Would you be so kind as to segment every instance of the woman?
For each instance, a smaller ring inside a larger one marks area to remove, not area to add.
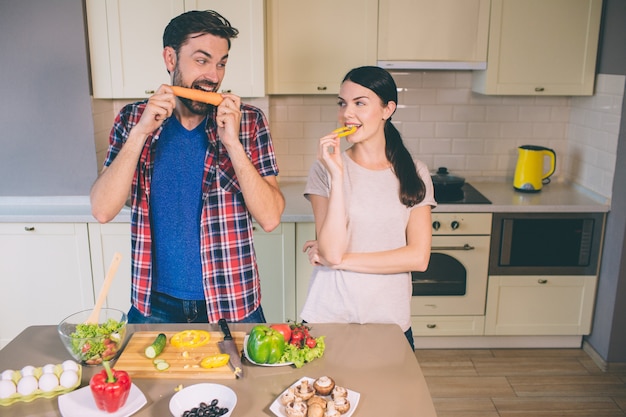
[[[311,202],[316,225],[317,240],[307,242],[304,247],[314,268],[301,318],[308,322],[395,323],[401,327],[413,349],[410,313],[412,290],[410,271],[423,271],[428,267],[431,241],[431,208],[436,206],[431,178],[425,164],[413,160],[391,120],[397,106],[397,90],[394,80],[386,70],[378,67],[366,66],[351,70],[342,81],[338,100],[340,125],[347,127],[356,127],[356,131],[346,137],[350,147],[344,152],[340,152],[340,136],[334,132],[320,138],[317,160],[311,169],[305,190],[305,197]]]

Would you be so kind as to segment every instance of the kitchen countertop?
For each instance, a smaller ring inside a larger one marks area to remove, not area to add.
[[[524,193],[515,191],[510,183],[467,181],[490,200],[493,204],[440,204],[433,212],[596,212],[606,212],[610,210],[610,202],[606,198],[596,195],[591,191],[572,184],[554,182],[547,185],[538,193]],[[17,222],[96,222],[92,215],[88,196],[76,196],[74,197],[0,197],[0,223]],[[303,197],[304,181],[288,180],[280,181],[281,189],[286,199],[286,206],[282,218],[282,222],[314,222],[311,204]],[[130,222],[130,210],[125,206],[112,222]]]
[[[315,335],[325,335],[326,347],[324,356],[298,369],[291,366],[275,367],[254,366],[244,361],[244,378],[235,380],[149,379],[134,378],[133,382],[147,398],[147,403],[135,415],[140,417],[169,415],[169,402],[178,383],[186,386],[203,382],[213,382],[229,386],[237,393],[238,400],[232,417],[253,417],[274,415],[269,409],[273,401],[289,386],[304,376],[315,378],[326,375],[334,378],[337,383],[361,394],[354,416],[366,417],[417,415],[421,417],[436,417],[432,399],[419,363],[410,348],[401,329],[395,325],[373,324],[314,324]],[[63,346],[57,333],[56,326],[33,326],[26,329],[0,351],[0,371],[7,369],[18,370],[27,365],[39,367],[49,363],[56,364],[72,358]],[[0,406],[0,414],[5,417],[40,416],[60,416],[57,397],[50,399],[37,399],[29,403],[18,402],[8,406]],[[208,326],[207,330],[219,331],[218,325],[154,324],[150,325],[129,325],[129,338],[133,331],[173,331]],[[81,387],[87,387],[91,376],[102,367],[83,367]],[[231,331],[250,331],[252,324],[231,324]]]

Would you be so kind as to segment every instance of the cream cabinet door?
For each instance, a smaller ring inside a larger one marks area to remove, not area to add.
[[[295,247],[296,271],[296,310],[298,317],[298,321],[301,321],[300,314],[306,300],[310,278],[313,271],[313,267],[308,260],[308,255],[301,251],[306,241],[316,239],[315,223],[311,222],[301,222],[296,224],[296,243]]]
[[[485,94],[510,95],[593,95],[596,61],[602,6],[602,0],[492,0],[488,55],[488,68],[484,71],[475,71],[473,75],[473,91]]]
[[[0,292],[0,349],[27,327],[33,325],[55,325],[71,314],[82,310],[91,309],[94,304],[94,294],[91,273],[87,225],[80,223],[5,223],[0,225],[0,277],[2,288]]]
[[[441,68],[484,69],[486,65],[489,24],[490,0],[379,0],[378,64],[385,68],[407,68],[411,67],[427,69],[431,67]]]
[[[225,78],[220,89],[230,91],[243,97],[264,96],[264,55],[263,0],[86,0],[87,20],[91,63],[93,94],[95,98],[120,98],[137,99],[146,98],[162,84],[171,82],[162,57],[163,46],[162,41],[163,31],[171,19],[185,11],[199,9],[213,9],[224,15],[241,33],[233,41]]]
[[[593,276],[490,276],[489,281],[485,325],[485,335],[585,335],[590,333],[592,320],[597,278]]]
[[[282,323],[289,319],[295,321],[295,279],[294,275],[295,267],[295,260],[293,254],[293,250],[295,246],[295,223],[281,223],[273,232],[266,232],[258,225],[254,224],[254,244],[261,285],[261,301],[265,317],[268,323]]]
[[[129,311],[131,304],[131,238],[130,223],[110,223],[104,224],[88,223],[89,232],[90,250],[92,262],[92,273],[96,297],[102,287],[107,272],[114,255],[117,252],[121,254],[121,261],[114,279],[109,290],[106,302],[106,307],[115,308],[125,312]]]
[[[315,1],[293,0],[267,0],[266,15],[267,45],[267,93],[272,94],[337,94],[342,77],[351,69],[359,66],[376,64],[378,0],[321,0]]]

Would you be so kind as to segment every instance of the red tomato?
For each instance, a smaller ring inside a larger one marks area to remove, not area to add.
[[[317,343],[315,338],[311,337],[307,337],[306,340],[306,345],[310,348],[315,348]]]
[[[270,328],[279,332],[282,334],[286,343],[289,343],[291,339],[292,332],[290,327],[289,324],[286,324],[282,323],[280,324],[274,324],[270,325]]]

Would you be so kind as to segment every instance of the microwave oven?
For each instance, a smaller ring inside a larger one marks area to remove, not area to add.
[[[605,221],[605,213],[494,213],[492,223],[492,245],[490,249],[489,275],[597,275]]]

